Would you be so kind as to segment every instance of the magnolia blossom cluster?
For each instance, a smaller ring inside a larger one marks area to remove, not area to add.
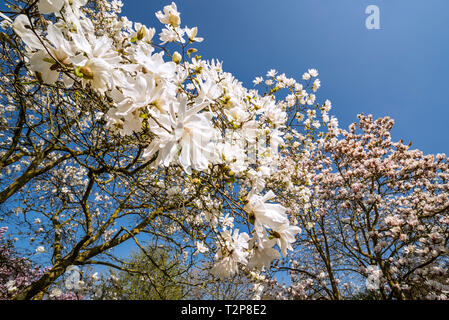
[[[0,227],[0,300],[11,299],[16,294],[43,276],[48,270],[48,268],[40,268],[34,265],[29,259],[19,256],[12,241],[5,239],[5,235],[8,231],[8,227]],[[53,300],[81,300],[85,297],[81,294],[90,289],[96,287],[96,282],[99,278],[97,272],[89,277],[84,277],[85,282],[79,281],[78,290],[73,290],[77,288],[66,285],[55,285],[52,289],[48,291],[48,299]]]
[[[262,95],[256,90],[246,88],[229,73],[224,71],[220,62],[203,60],[191,45],[204,41],[198,34],[198,28],[182,27],[181,16],[174,2],[155,14],[157,18],[164,26],[158,35],[156,29],[112,15],[104,22],[99,21],[85,10],[86,0],[39,0],[38,11],[46,21],[42,28],[32,15],[19,14],[12,23],[13,30],[25,43],[28,68],[41,84],[89,90],[108,101],[108,110],[99,109],[95,117],[104,121],[111,133],[123,137],[139,136],[144,148],[141,157],[154,170],[179,165],[187,176],[197,173],[213,173],[214,166],[225,167],[234,179],[232,183],[240,183],[241,199],[239,211],[253,229],[241,234],[234,224],[233,219],[221,212],[207,217],[217,235],[214,273],[223,277],[236,273],[240,265],[262,269],[290,251],[300,229],[289,221],[286,207],[272,202],[277,196],[266,187],[277,173],[277,165],[283,157],[276,151],[280,148],[297,148],[301,145],[311,148],[312,143],[292,126],[315,130],[326,124],[330,129],[339,126],[336,118],[329,116],[330,101],[319,107],[315,94],[321,85],[317,70],[311,69],[302,76],[305,86],[273,70],[268,71],[266,81],[261,77],[256,78],[255,85],[264,82],[269,94]],[[275,95],[281,88],[290,91],[284,99],[276,100]],[[111,11],[120,11],[121,3],[114,0],[110,5]],[[200,241],[197,246],[199,252],[206,253],[209,248]],[[297,106],[291,122],[287,111]],[[170,50],[170,45],[177,45],[183,53]],[[99,32],[99,23],[107,23],[103,28],[108,32]],[[321,120],[317,117],[321,111]]]
[[[40,277],[46,271],[33,267],[31,262],[25,258],[17,257],[15,250],[14,250],[12,242],[4,239],[4,236],[8,229],[7,227],[0,227],[0,262],[1,260],[0,269],[0,300],[10,298],[16,293]]]
[[[232,235],[229,230],[225,229],[221,233],[217,241],[217,245],[221,248],[217,253],[215,258],[217,262],[212,270],[213,273],[221,277],[227,277],[233,274],[237,271],[239,263],[247,266],[251,269],[260,269],[270,266],[272,261],[280,258],[280,252],[273,248],[276,245],[280,248],[283,255],[287,255],[287,250],[292,249],[291,244],[296,241],[296,234],[300,233],[300,228],[296,226],[291,226],[286,213],[286,208],[278,204],[270,203],[267,201],[275,197],[274,192],[270,191],[263,196],[250,192],[247,202],[244,209],[248,214],[249,220],[254,226],[253,236],[251,239],[247,233],[241,233],[236,229]]]
[[[282,192],[283,205],[299,210],[298,220],[304,231],[295,244],[295,253],[288,265],[292,277],[291,296],[298,298],[318,298],[323,295],[332,299],[340,299],[354,293],[368,293],[380,299],[448,299],[446,288],[449,283],[447,279],[449,226],[449,162],[446,154],[426,155],[401,141],[392,141],[391,131],[395,121],[388,117],[373,119],[372,115],[358,115],[359,121],[350,125],[348,130],[340,129],[330,132],[319,148],[312,151],[310,157],[297,164],[308,173],[308,180],[313,182],[308,199]],[[351,292],[348,283],[363,285]],[[294,185],[301,185],[300,180],[293,180]],[[301,202],[308,200],[308,207]]]

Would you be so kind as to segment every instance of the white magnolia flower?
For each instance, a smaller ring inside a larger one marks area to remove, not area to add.
[[[38,4],[38,9],[41,14],[51,14],[57,12],[61,10],[65,3],[65,0],[40,0]]]
[[[198,32],[198,28],[197,27],[191,28],[186,27],[185,29],[184,29],[188,37],[191,42],[202,42],[204,39],[205,38],[197,37],[196,36]]]
[[[14,31],[31,50],[45,50],[44,46],[39,39],[30,29],[30,20],[26,15],[22,14],[17,16],[12,25]]]
[[[209,251],[209,248],[203,243],[205,242],[196,242],[197,252],[201,253],[205,253]]]
[[[225,229],[220,235],[220,240],[217,244],[220,248],[215,257],[216,262],[211,271],[213,274],[222,278],[226,278],[238,272],[238,263],[247,265],[247,261],[248,251],[247,253],[249,237],[247,233],[243,233],[239,234],[239,230],[235,229],[233,235],[230,230]]]
[[[313,105],[314,101],[315,103],[316,97],[314,94],[309,94],[309,95],[306,100],[306,103],[309,105]]]
[[[266,183],[265,179],[266,175],[263,171],[259,170],[249,169],[246,173],[249,178],[250,178],[251,182],[254,192],[262,192],[262,191],[265,187]]]
[[[291,244],[295,242],[296,240],[296,234],[300,233],[301,229],[300,228],[296,226],[292,226],[288,224],[283,224],[280,228],[274,229],[273,230],[274,237],[277,239],[277,243],[278,245],[281,249],[282,254],[285,256],[287,255],[287,250],[293,250]]]
[[[222,95],[222,91],[223,91],[211,77],[207,77],[206,81],[198,80],[198,84],[200,88],[198,95],[198,99],[206,99],[211,102],[218,98]]]
[[[272,78],[270,77],[274,77],[277,73],[278,72],[274,69],[272,69],[268,71],[266,75],[266,76]]]
[[[306,227],[307,230],[312,230],[310,229],[314,228],[315,224],[312,222],[307,222]]]
[[[69,5],[73,8],[79,9],[81,7],[86,5],[88,0],[66,0]]]
[[[36,28],[31,31],[30,24],[36,19],[19,14],[11,26],[26,45],[24,54],[30,71],[46,84],[53,84],[62,78],[66,86],[70,86],[77,77],[83,85],[98,91],[111,105],[109,110],[97,111],[96,116],[107,121],[107,126],[128,136],[144,131],[140,137],[149,139],[143,157],[154,161],[153,166],[179,165],[189,174],[194,170],[206,171],[210,164],[223,164],[231,178],[236,174],[246,182],[240,189],[243,195],[248,185],[252,188],[244,207],[255,230],[252,240],[248,234],[234,230],[234,216],[223,213],[223,202],[202,198],[198,207],[203,213],[191,221],[195,223],[209,222],[215,234],[220,231],[213,273],[221,277],[226,277],[236,273],[241,264],[258,269],[269,267],[273,260],[290,251],[300,228],[290,225],[284,206],[268,202],[275,197],[273,192],[262,193],[276,169],[274,164],[280,163],[278,149],[284,142],[282,130],[287,120],[286,108],[298,103],[313,105],[316,96],[305,91],[302,85],[273,69],[266,74],[266,84],[280,89],[288,87],[290,95],[278,102],[271,97],[263,97],[255,90],[248,90],[229,73],[224,72],[220,62],[202,60],[198,56],[182,63],[182,55],[174,51],[170,61],[164,61],[164,49],[154,45],[155,30],[138,23],[134,24],[124,17],[117,19],[122,3],[118,0],[105,5],[106,17],[103,30],[98,29],[97,17],[90,17],[90,10],[80,9],[89,0],[39,0],[35,2],[41,14],[56,14],[46,23],[36,23]],[[181,27],[180,15],[174,2],[156,13],[156,17],[165,25],[159,36],[163,44],[170,42],[202,42],[203,38],[198,37],[198,28]],[[172,200],[178,200],[195,189],[167,179],[158,183],[160,190]],[[308,86],[313,82],[312,90],[316,92],[321,85],[317,69],[310,69],[303,76]],[[71,278],[72,287],[66,283],[67,288],[79,289],[82,284],[79,273],[76,269]],[[336,122],[327,113],[331,103],[327,101],[322,108],[322,117],[332,125]],[[196,254],[208,252],[209,241],[196,242]],[[304,124],[318,128],[320,124],[315,113]],[[281,178],[293,190],[288,166]],[[116,229],[108,229],[103,236],[106,241],[116,233]],[[226,137],[229,131],[240,134],[238,141]],[[248,145],[257,149],[257,156],[253,158]],[[254,84],[263,84],[264,77],[256,77]],[[38,246],[36,253],[46,253],[44,246]],[[170,234],[178,230],[172,226],[166,231]],[[216,141],[225,134],[225,140]],[[40,223],[38,232],[44,232]],[[261,295],[263,287],[256,294]]]
[[[329,112],[331,110],[332,106],[332,104],[330,100],[326,100],[323,106],[323,110],[326,112]]]
[[[163,12],[159,11],[155,14],[159,21],[164,24],[171,25],[175,27],[179,26],[181,22],[180,19],[180,14],[177,10],[177,6],[173,1],[170,5],[165,6],[164,5]]]
[[[224,216],[220,217],[219,220],[221,222],[222,226],[229,228],[233,228],[234,226],[234,217],[231,217],[230,218],[229,213]]]
[[[257,234],[263,238],[263,232],[265,226],[271,229],[280,229],[282,225],[288,224],[289,222],[286,213],[285,213],[287,209],[281,205],[277,204],[267,203],[267,201],[272,199],[276,196],[271,190],[263,196],[255,194],[250,194],[248,198],[248,202],[245,206],[244,209],[250,214],[250,218],[254,219],[254,224]],[[263,248],[263,243],[259,241],[259,245]]]
[[[216,148],[219,159],[218,160],[219,163],[224,163],[229,166],[231,171],[237,174],[244,172],[248,167],[246,150],[244,148],[243,143],[239,143],[235,142],[231,141],[226,141],[222,143],[217,144]]]
[[[36,252],[39,253],[45,253],[46,251],[46,250],[43,246],[39,246],[36,248]]]
[[[183,97],[180,102],[170,104],[170,113],[161,115],[157,119],[150,119],[150,128],[157,136],[150,145],[144,152],[144,158],[150,158],[158,151],[158,155],[153,165],[159,166],[160,165],[169,166],[175,159],[180,164],[187,173],[191,174],[191,168],[201,171],[206,170],[210,161],[215,157],[214,149],[211,142],[215,135],[214,130],[211,125],[211,114],[207,112],[198,113],[206,106],[201,104],[187,110],[187,98]]]
[[[17,289],[15,280],[9,280],[6,284],[6,286],[5,284],[7,290],[9,291],[7,292],[15,292],[18,288]]]
[[[253,254],[248,263],[248,268],[253,269],[259,269],[265,267],[270,267],[271,263],[274,259],[280,259],[280,253],[272,247],[277,243],[276,239],[263,239],[258,242],[262,242],[262,246],[255,244],[255,249],[254,247]]]
[[[0,18],[2,19],[0,23],[0,28],[7,30],[8,29],[12,26],[13,21],[8,17],[2,13],[0,11]]]
[[[172,61],[178,64],[182,61],[182,57],[180,53],[176,51],[175,51],[172,56]]]
[[[44,83],[51,84],[55,83],[59,79],[60,71],[58,69],[59,65],[68,65],[71,63],[70,59],[74,54],[70,43],[65,38],[61,30],[54,25],[50,24],[47,29],[47,34],[46,38],[50,45],[48,45],[46,50],[40,50],[33,54],[30,60],[30,69],[41,74],[42,79]],[[63,74],[63,80],[67,87],[69,87],[73,84],[73,80],[69,77]]]
[[[336,117],[332,116],[329,123],[329,127],[336,128],[334,129],[338,128],[339,124],[338,119]]]
[[[156,54],[152,54],[154,50],[153,46],[143,43],[138,46],[134,55],[135,60],[143,67],[145,68],[145,72],[152,74],[156,78],[168,79],[172,79],[174,77],[176,70],[176,64],[173,62],[165,62],[163,58],[164,53],[162,52]]]
[[[143,119],[139,114],[151,107],[162,112],[168,112],[168,99],[170,99],[170,92],[167,95],[168,87],[163,85],[151,76],[145,76],[139,75],[136,79],[132,79],[126,82],[126,86],[121,87],[121,91],[114,89],[109,94],[116,104],[116,108],[111,108],[106,115],[107,123],[108,127],[119,126],[121,135],[129,135],[141,131],[142,127]]]
[[[183,37],[185,32],[184,30],[178,27],[174,28],[167,29],[167,28],[162,29],[162,31],[159,35],[160,40],[162,41],[161,44],[162,45],[166,44],[168,42],[174,42],[178,41],[182,43],[186,43]]]
[[[2,19],[7,21],[11,23],[13,22],[9,17],[4,14],[0,12],[0,16]]]
[[[119,62],[122,60],[112,48],[112,40],[106,36],[99,38],[94,37],[89,40],[82,34],[79,33],[72,35],[73,40],[77,48],[84,53],[70,59],[78,68],[78,75],[82,77],[83,84],[90,83],[94,89],[96,89],[102,93],[111,88],[113,84],[113,78],[111,75],[114,69],[119,67]]]
[[[257,85],[263,82],[263,77],[257,77],[253,80],[253,84],[256,85]]]
[[[248,119],[249,115],[249,114],[246,110],[239,106],[235,106],[235,107],[229,109],[225,109],[224,112],[227,117],[229,121],[233,122],[235,124],[240,124]]]
[[[76,30],[84,30],[84,32],[89,32],[94,33],[94,28],[91,21],[88,19],[79,19],[82,18],[86,18],[80,7],[86,6],[88,0],[65,0],[66,3],[64,15],[64,20],[70,25],[76,26]]]
[[[50,293],[50,298],[56,298],[62,295],[62,293],[61,289],[57,288],[54,288]]]
[[[282,110],[280,106],[275,103],[274,99],[270,98],[271,97],[266,97],[261,101],[262,103],[262,107],[259,111],[259,112],[264,114],[265,118],[269,120],[274,126],[279,127],[283,125],[284,125],[287,120],[288,117],[286,112]]]
[[[315,69],[310,69],[309,68],[308,73],[311,77],[317,77],[319,74],[317,70]]]
[[[155,28],[148,28],[144,25],[140,23],[135,23],[134,29],[135,27],[136,32],[132,33],[130,36],[131,39],[135,39],[137,41],[143,41],[149,43],[151,43],[152,39],[154,36],[156,32]]]
[[[260,283],[255,283],[253,287],[254,296],[253,294],[252,300],[260,300],[262,299],[262,295],[264,291],[264,285],[263,285]]]
[[[313,88],[312,88],[315,93],[321,86],[321,83],[319,79],[316,79],[313,84]]]
[[[45,51],[41,50],[33,55],[30,60],[30,68],[32,71],[39,72],[41,76],[43,82],[47,84],[53,84],[59,79],[60,72],[52,69],[53,64],[49,55]]]

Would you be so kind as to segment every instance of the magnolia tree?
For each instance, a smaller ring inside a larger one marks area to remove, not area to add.
[[[309,200],[308,169],[297,164],[307,159],[326,130],[336,131],[338,120],[328,115],[332,103],[317,104],[315,93],[320,87],[317,70],[311,69],[303,74],[301,83],[273,70],[253,81],[263,92],[246,88],[229,73],[224,71],[221,62],[201,59],[193,45],[202,41],[197,28],[183,27],[176,4],[167,5],[155,15],[162,24],[161,31],[119,16],[122,3],[118,1],[56,0],[17,0],[5,2],[9,10],[1,11],[0,122],[0,207],[2,218],[20,234],[22,246],[49,266],[37,280],[16,292],[14,299],[42,298],[52,285],[72,266],[101,265],[121,269],[120,260],[114,254],[114,248],[126,242],[145,248],[140,242],[169,245],[175,257],[181,255],[186,266],[199,266],[219,278],[234,276],[239,271],[251,274],[254,279],[264,279],[259,273],[275,260],[287,255],[299,232],[297,206]],[[279,202],[279,193],[294,192],[296,202]]]
[[[49,269],[40,268],[27,258],[20,256],[16,250],[13,239],[5,239],[8,230],[7,226],[0,228],[0,300],[10,299],[32,283],[40,278]],[[55,283],[52,289],[47,296],[48,299],[57,300],[79,300],[85,297],[68,286],[62,286],[61,283]],[[86,284],[83,289],[89,289],[89,292],[92,292],[99,287],[91,276],[91,281],[84,281]]]
[[[36,267],[27,259],[22,257],[18,257],[14,249],[12,240],[5,240],[4,236],[8,229],[9,228],[3,227],[0,230],[0,299],[8,299],[14,296],[15,293],[28,286],[42,275],[44,271]]]
[[[295,246],[295,254],[278,269],[289,270],[293,284],[283,291],[286,297],[321,299],[363,298],[392,299],[447,299],[449,291],[448,263],[449,217],[449,160],[444,154],[426,155],[401,142],[393,142],[390,134],[394,121],[387,117],[373,120],[372,116],[359,115],[359,122],[351,125],[348,131],[339,129],[331,131],[320,143],[319,147],[311,152],[311,157],[298,159],[292,153],[286,164],[297,162],[303,169],[312,185],[307,196],[299,199],[293,194],[279,192],[283,204],[295,210],[300,225],[303,230]],[[294,184],[303,185],[304,176],[294,177]]]

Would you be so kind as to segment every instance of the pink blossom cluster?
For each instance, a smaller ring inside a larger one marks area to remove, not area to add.
[[[19,292],[41,277],[49,268],[41,268],[34,266],[30,260],[24,257],[19,257],[13,245],[12,241],[5,239],[5,235],[9,227],[0,227],[0,300],[6,300],[10,299]],[[79,298],[75,293],[70,291],[68,292],[62,292],[58,295],[54,295],[50,297],[53,300],[78,300]]]
[[[16,252],[15,252],[11,241],[5,240],[4,236],[8,229],[7,227],[1,227],[0,230],[0,299],[8,299],[23,288],[29,285],[34,281],[38,279],[42,276],[43,272],[40,268],[34,267],[28,259],[21,257],[17,257]]]
[[[295,257],[288,266],[292,276],[291,294],[302,298],[319,295],[324,295],[331,298],[342,298],[347,284],[359,284],[359,291],[366,291],[365,280],[372,276],[369,270],[378,271],[378,297],[385,299],[447,299],[448,272],[449,208],[449,162],[445,154],[426,155],[401,141],[393,142],[390,134],[394,121],[388,117],[373,120],[372,116],[358,115],[359,122],[351,125],[348,130],[332,130],[308,159],[297,164],[298,171],[313,172],[308,177],[311,191],[306,201],[284,195],[286,202],[282,205],[298,209],[297,216],[304,231],[295,248]]]

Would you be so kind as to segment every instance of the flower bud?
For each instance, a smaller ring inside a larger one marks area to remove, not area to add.
[[[250,212],[249,215],[249,222],[254,225],[255,223],[256,217],[255,219],[255,214],[252,212]]]
[[[189,58],[191,58],[191,54],[197,52],[198,50],[194,48],[191,48],[187,50],[187,55],[188,53]]]
[[[181,62],[182,58],[182,57],[176,50],[173,54],[172,59],[172,61],[178,64]]]
[[[144,26],[143,26],[138,30],[137,35],[137,40],[141,40],[145,38],[146,34],[146,31]]]
[[[89,67],[84,66],[79,69],[80,72],[83,76],[83,78],[91,80],[93,79],[94,75],[92,71]]]

